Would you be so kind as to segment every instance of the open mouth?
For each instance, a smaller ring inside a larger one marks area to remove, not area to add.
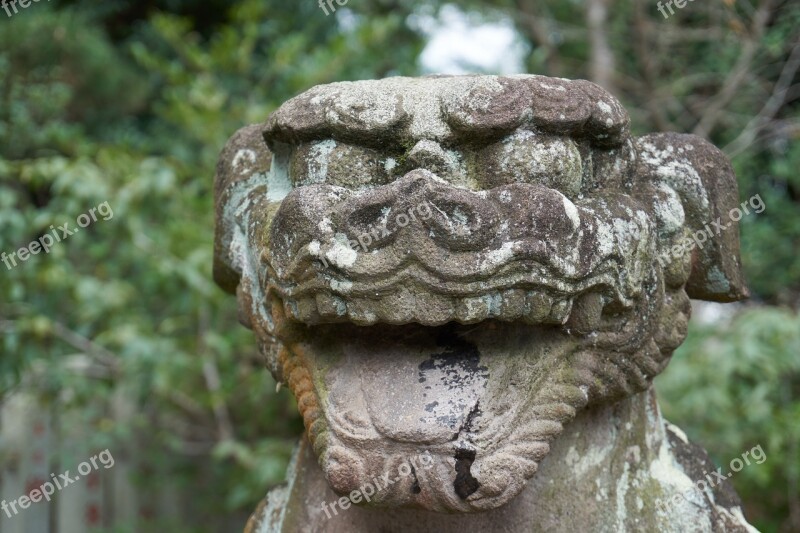
[[[258,283],[270,310],[270,330],[283,344],[271,366],[295,394],[312,444],[330,485],[343,495],[390,477],[371,499],[377,505],[414,506],[437,511],[476,511],[498,507],[520,492],[563,427],[589,401],[644,388],[666,361],[644,319],[661,308],[665,298],[658,274],[639,265],[653,264],[650,218],[631,200],[597,198],[573,203],[557,192],[543,187],[517,184],[480,192],[458,190],[436,180],[429,172],[415,171],[395,183],[357,194],[321,184],[297,188],[284,199],[270,226],[269,246],[262,252]],[[416,213],[396,225],[395,213]],[[419,467],[422,456],[433,458],[426,468]],[[469,247],[462,235],[477,235]],[[413,475],[396,476],[403,467]],[[594,355],[607,350],[607,361]]]
[[[370,485],[378,487],[372,502],[379,505],[413,506],[440,511],[473,511],[495,507],[517,494],[550,448],[547,444],[588,400],[588,388],[560,385],[559,395],[569,389],[568,401],[545,397],[555,392],[548,382],[577,346],[556,328],[530,327],[520,336],[522,326],[487,322],[478,328],[454,324],[438,327],[377,325],[369,328],[347,325],[312,327],[303,342],[286,348],[282,368],[289,373],[287,380],[296,393],[308,430],[309,437],[332,488],[343,495]],[[525,336],[536,336],[536,353],[523,350]],[[406,464],[412,476],[398,476]]]
[[[587,402],[647,387],[650,380],[666,363],[652,335],[635,316],[647,316],[661,302],[656,294],[656,304],[641,304],[624,313],[608,312],[599,317],[594,334],[574,336],[568,326],[485,320],[476,326],[452,322],[439,326],[378,324],[368,327],[347,323],[306,325],[282,314],[287,307],[273,295],[273,309],[284,344],[279,356],[279,376],[294,390],[312,444],[330,485],[340,494],[377,486],[372,504],[416,507],[445,512],[472,512],[498,507],[518,494],[549,451],[549,443]],[[593,297],[578,298],[575,311],[600,300]],[[597,360],[595,353],[608,349],[607,360]],[[399,476],[405,467],[412,475]]]

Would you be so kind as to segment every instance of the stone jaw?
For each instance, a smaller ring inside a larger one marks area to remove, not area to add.
[[[284,378],[298,397],[312,446],[333,489],[346,495],[388,472],[396,472],[402,463],[419,465],[420,453],[433,456],[433,468],[415,471],[415,476],[377,493],[371,503],[384,506],[409,506],[448,512],[472,512],[494,508],[511,500],[533,475],[552,442],[581,408],[646,389],[668,360],[672,347],[682,340],[688,320],[688,299],[677,298],[670,307],[679,331],[647,331],[644,326],[629,329],[623,342],[614,328],[588,341],[555,328],[488,322],[478,329],[451,325],[444,328],[374,326],[364,333],[356,326],[320,326],[287,351]],[[452,476],[462,465],[471,484]],[[613,352],[610,347],[623,348],[625,352]],[[402,390],[403,398],[393,397]],[[651,310],[637,309],[645,315]]]
[[[330,506],[339,499],[314,463],[316,458],[305,442],[301,443],[288,472],[289,483],[272,490],[251,519],[245,533],[313,531],[332,533],[363,531],[420,531],[442,533],[470,531],[536,532],[543,531],[658,531],[668,533],[682,533],[686,531],[750,533],[756,531],[743,517],[741,502],[728,481],[685,499],[686,488],[696,484],[716,468],[706,454],[690,443],[681,430],[663,420],[652,389],[614,404],[584,410],[567,426],[520,495],[502,507],[479,513],[444,514],[416,509],[354,506],[344,511]],[[659,502],[674,502],[665,510],[659,508]]]
[[[500,507],[520,492],[565,425],[584,407],[616,401],[648,388],[686,334],[690,295],[724,301],[741,298],[746,292],[738,266],[738,233],[734,230],[700,253],[676,256],[660,266],[656,256],[735,203],[735,178],[717,148],[689,136],[629,138],[627,115],[615,99],[591,83],[531,76],[502,78],[474,76],[370,81],[317,87],[284,104],[263,126],[241,130],[223,151],[217,175],[215,279],[227,290],[237,290],[243,323],[256,331],[273,374],[296,394],[310,440],[331,487],[344,494],[425,452],[434,456],[434,467],[390,487],[372,503],[459,513]],[[414,210],[416,217],[399,227],[391,217]],[[377,226],[368,247],[358,240]],[[397,404],[385,401],[386,394],[396,394]]]

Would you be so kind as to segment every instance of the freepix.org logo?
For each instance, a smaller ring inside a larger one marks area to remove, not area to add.
[[[695,484],[680,493],[675,494],[667,500],[656,498],[655,505],[659,513],[668,514],[672,506],[679,504],[681,499],[696,505],[702,505],[704,498],[708,498],[712,488],[724,482],[747,466],[754,464],[760,465],[766,461],[768,457],[759,443],[750,450],[746,451],[739,457],[732,459],[729,464],[730,472],[722,473],[722,466],[710,472],[703,471],[704,478],[697,480]]]
[[[720,235],[724,231],[734,227],[732,223],[723,223],[720,216],[717,219],[706,224],[700,229],[665,251],[657,258],[662,267],[666,267],[672,260],[680,258],[686,254],[690,254],[695,248],[703,249],[706,241]],[[736,222],[740,221],[744,215],[749,215],[751,207],[757,215],[765,211],[766,205],[758,193],[749,199],[741,203],[739,207],[735,207],[729,211],[728,216],[731,221]]]
[[[329,11],[334,12],[337,10],[334,6],[334,3],[340,6],[345,6],[349,0],[319,0],[319,6],[327,16],[330,14]]]
[[[51,474],[51,481],[46,481],[37,488],[33,488],[29,493],[11,501],[1,500],[0,507],[7,517],[11,518],[28,509],[31,505],[43,501],[50,502],[52,497],[56,492],[60,491],[77,482],[82,477],[86,477],[103,466],[106,470],[114,467],[115,461],[110,451],[107,449],[79,464],[77,468],[78,475],[71,475],[69,470],[59,475]]]
[[[42,0],[0,0],[0,4],[6,13],[9,18],[19,13],[19,8],[26,9],[32,5],[32,3],[37,3]],[[48,2],[51,0],[47,0]]]
[[[42,252],[49,254],[54,245],[61,242],[74,234],[87,227],[98,220],[98,215],[105,221],[112,220],[114,213],[107,201],[97,206],[92,208],[86,213],[80,215],[76,221],[78,228],[70,228],[70,223],[66,223],[60,226],[50,225],[50,232],[44,234],[36,240],[23,247],[9,253],[1,252],[0,259],[9,271],[18,265],[17,260],[24,263],[33,255],[37,255]]]

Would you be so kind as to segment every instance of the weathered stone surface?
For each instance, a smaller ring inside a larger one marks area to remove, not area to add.
[[[690,311],[689,296],[728,302],[746,296],[738,258],[738,231],[735,223],[700,248],[683,248],[688,236],[737,205],[736,180],[722,152],[699,138],[666,134],[631,138],[627,114],[615,98],[592,83],[525,75],[401,78],[318,86],[286,103],[262,125],[237,132],[223,152],[217,172],[215,279],[238,298],[243,323],[254,330],[273,375],[292,389],[305,422],[308,440],[330,488],[344,495],[389,472],[427,456],[433,464],[378,493],[369,505],[454,513],[489,511],[510,503],[545,509],[573,503],[571,482],[589,484],[583,477],[558,471],[534,476],[555,446],[579,445],[577,434],[561,435],[582,409],[609,405],[647,390],[685,336]],[[641,454],[658,454],[658,422],[642,425]],[[727,527],[708,506],[701,531]],[[652,494],[632,484],[629,492],[652,506]],[[586,453],[611,461],[592,439]],[[529,485],[554,482],[561,475],[558,491]],[[608,429],[602,419],[591,430],[599,435]],[[532,507],[518,512],[544,520]],[[608,481],[621,483],[621,470]]]
[[[453,515],[418,510],[374,508],[353,506],[345,510],[333,505],[340,497],[330,489],[306,441],[301,443],[289,472],[290,483],[273,491],[252,519],[246,533],[348,533],[356,531],[461,533],[465,531],[501,531],[514,533],[590,531],[594,532],[653,531],[682,533],[690,531],[754,532],[744,519],[738,498],[726,482],[702,492],[693,488],[713,467],[703,451],[692,448],[681,431],[661,418],[654,395],[650,390],[615,404],[587,410],[578,415],[553,444],[551,452],[542,460],[539,471],[516,498],[501,508],[477,514]],[[674,497],[676,503],[659,507],[655,501],[668,501]]]

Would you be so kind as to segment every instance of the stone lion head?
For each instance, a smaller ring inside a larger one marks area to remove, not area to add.
[[[220,156],[216,179],[215,280],[237,296],[241,321],[255,332],[271,373],[294,392],[313,449],[332,489],[344,495],[406,464],[413,474],[383,487],[372,499],[374,504],[454,512],[480,511],[500,506],[519,493],[564,427],[580,409],[618,400],[647,389],[686,335],[691,297],[726,302],[746,296],[738,256],[738,230],[727,214],[738,202],[735,177],[724,154],[701,138],[674,133],[631,137],[627,112],[613,96],[589,81],[525,75],[400,78],[319,85],[281,105],[264,124],[243,128],[232,137]],[[728,222],[726,230],[699,241],[698,233],[713,220]],[[414,468],[424,453],[430,468]]]

